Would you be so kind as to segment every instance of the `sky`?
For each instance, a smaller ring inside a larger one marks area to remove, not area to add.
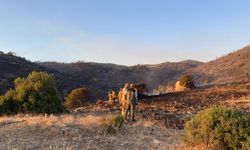
[[[0,0],[0,50],[5,52],[12,51],[18,55],[32,61],[47,61],[70,62],[81,61],[107,63],[112,63],[125,65],[146,64],[153,64],[170,61],[175,62],[190,59],[206,62],[248,45],[250,41],[250,0],[39,0]]]

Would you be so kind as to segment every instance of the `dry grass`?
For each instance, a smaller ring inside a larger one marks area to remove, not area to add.
[[[21,114],[13,116],[4,116],[0,117],[0,150],[11,149],[41,149],[45,150],[50,149],[68,150],[89,149],[106,149],[110,150],[129,149],[165,149],[169,150],[173,149],[190,150],[210,149],[202,145],[191,147],[181,145],[181,136],[184,130],[177,130],[179,127],[174,126],[182,125],[184,120],[197,112],[215,104],[219,104],[242,109],[249,111],[250,105],[249,84],[246,85],[233,87],[231,86],[221,86],[204,89],[199,89],[183,92],[170,93],[161,97],[152,98],[142,102],[137,107],[137,122],[130,124],[125,124],[115,135],[109,135],[105,133],[105,128],[103,125],[104,118],[112,118],[111,116],[120,112],[115,108],[107,108],[90,106],[90,107],[76,109],[70,114],[65,114],[56,116],[42,115],[27,115]],[[175,129],[168,129],[165,127],[170,127]]]
[[[122,149],[176,149],[179,144],[182,131],[178,130],[172,130],[160,127],[153,122],[145,120],[139,120],[133,124],[127,124],[122,127],[116,135],[108,135],[104,134],[104,130],[102,124],[103,117],[109,116],[110,114],[106,112],[100,113],[91,113],[74,115],[68,114],[58,116],[36,115],[26,115],[4,116],[0,118],[0,150],[9,149],[59,149],[63,150],[92,149],[115,149],[113,150]]]
[[[244,110],[246,111],[250,111],[250,96],[242,96],[244,97],[236,98],[232,97],[232,98],[227,100],[223,102],[220,103],[223,105],[225,105],[229,107],[232,107]]]

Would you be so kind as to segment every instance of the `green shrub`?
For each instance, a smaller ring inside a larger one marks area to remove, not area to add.
[[[2,114],[6,114],[20,112],[47,113],[51,114],[52,113],[58,113],[64,111],[64,108],[62,100],[55,86],[55,84],[53,78],[46,73],[42,72],[33,72],[29,74],[27,78],[18,78],[14,81],[15,85],[15,90],[11,90],[7,92],[4,96],[1,97],[0,107],[0,111]]]
[[[250,114],[246,112],[238,111],[240,110],[226,108],[222,107],[216,107],[212,107],[205,110],[201,112],[196,115],[189,121],[185,123],[185,128],[184,141],[189,144],[195,145],[196,144],[202,144],[211,145],[217,148],[222,149],[242,149],[243,143],[247,141],[250,137]]]
[[[250,150],[250,136],[246,141],[242,143],[242,149],[245,150]]]
[[[15,92],[13,90],[9,90],[5,95],[0,97],[0,114],[14,114],[19,112],[20,110],[20,102],[19,102],[14,99],[13,100]]]
[[[124,117],[122,115],[118,115],[116,116],[112,119],[111,120],[111,124],[113,124],[113,126],[117,128],[121,128],[124,122]]]
[[[180,86],[188,88],[193,88],[194,86],[194,84],[191,76],[186,75],[186,76],[181,77],[180,81],[179,79],[180,83]]]
[[[72,90],[70,94],[65,98],[65,103],[64,103],[67,109],[68,108],[75,108],[83,106],[91,101],[92,96],[91,96],[90,92],[91,91],[86,88],[79,88]]]
[[[119,129],[123,126],[124,121],[124,117],[120,115],[115,115],[117,116],[112,116],[104,118],[103,120],[103,124],[102,126],[104,127],[106,135],[107,134],[116,134]]]

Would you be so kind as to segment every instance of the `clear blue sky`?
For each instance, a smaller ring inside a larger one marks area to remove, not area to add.
[[[130,65],[136,64],[155,63],[170,61],[179,61],[187,59],[193,59],[203,61],[208,61],[232,51],[248,45],[250,41],[250,0],[0,0],[0,50],[5,51],[14,51],[19,55],[33,61],[49,61],[70,62],[80,60],[121,64]]]

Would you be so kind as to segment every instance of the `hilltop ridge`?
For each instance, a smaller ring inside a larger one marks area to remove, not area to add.
[[[192,74],[195,78],[198,84],[204,85],[207,84],[220,84],[234,82],[239,82],[248,81],[250,78],[250,45],[245,47],[238,50],[216,59],[208,62],[197,67],[187,71],[188,74]]]
[[[108,90],[121,88],[125,82],[136,83],[146,83],[149,89],[151,90],[161,85],[166,85],[171,81],[175,81],[184,75],[191,75],[194,79],[195,83],[197,86],[225,84],[226,83],[250,81],[250,45],[243,48],[211,61],[207,63],[205,63],[193,60],[185,60],[178,62],[165,62],[158,64],[151,64],[128,66],[90,62],[58,63],[60,62],[32,62],[20,57],[10,54],[0,53],[0,92],[2,93],[13,87],[13,80],[17,77],[26,77],[32,70],[40,71],[44,71],[54,75],[58,88],[63,96],[64,96],[71,90],[78,87],[83,86],[93,89],[93,90],[99,98],[104,98]]]

